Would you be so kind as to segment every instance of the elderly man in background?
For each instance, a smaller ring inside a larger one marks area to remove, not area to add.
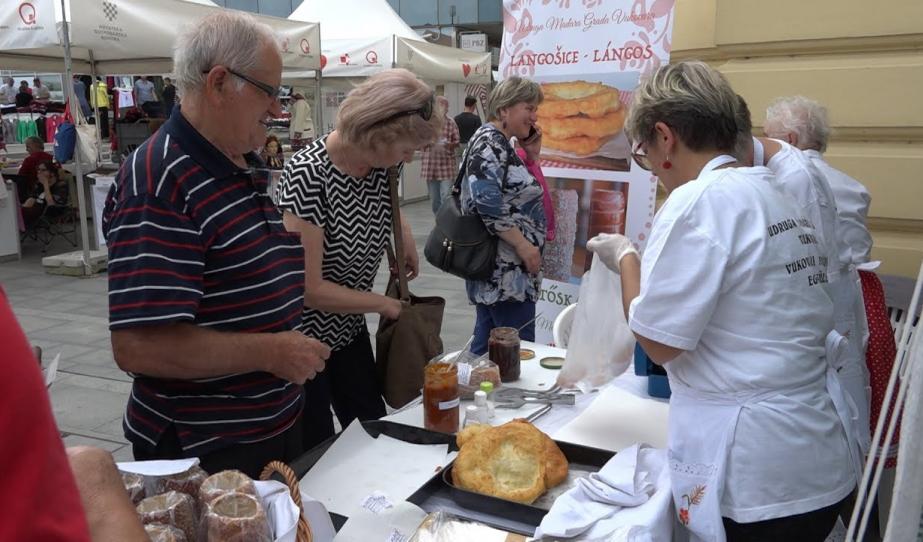
[[[300,418],[304,402],[303,384],[322,370],[330,349],[294,330],[300,324],[304,295],[304,253],[298,236],[287,232],[260,179],[248,164],[259,161],[252,153],[265,139],[265,121],[281,114],[278,96],[283,61],[272,30],[244,13],[229,11],[209,15],[181,34],[174,50],[175,81],[183,99],[162,128],[125,160],[107,202],[104,224],[109,250],[109,299],[113,352],[117,365],[135,377],[123,425],[137,460],[197,457],[209,473],[233,467],[255,477],[269,460],[291,461],[303,452]]]
[[[870,264],[873,241],[867,226],[867,219],[871,197],[865,186],[844,172],[831,166],[823,157],[830,133],[827,109],[817,101],[801,96],[779,97],[767,107],[764,132],[767,136],[783,140],[800,149],[827,180],[836,203],[836,225],[838,237],[836,252],[841,278],[849,289],[834,299],[838,311],[837,328],[850,330],[849,354],[864,365],[870,375],[867,381],[856,377],[854,387],[872,384],[870,404],[860,403],[860,413],[872,431],[883,403],[888,377],[891,372],[896,347],[889,321],[885,312],[884,290],[879,278],[871,271],[877,264]],[[895,456],[888,458],[888,466],[892,468]],[[855,316],[853,321],[847,316],[849,308]]]
[[[436,143],[424,148],[421,166],[421,173],[426,182],[434,216],[438,211],[442,202],[449,194],[456,176],[458,167],[455,152],[459,145],[460,139],[459,130],[453,118],[448,116],[449,100],[443,96],[436,96],[437,113],[442,116],[442,130]]]
[[[304,96],[302,90],[295,88],[292,97],[294,101],[291,106],[291,114],[289,130],[290,134],[290,142],[292,153],[300,150],[313,141],[315,134],[314,125],[311,108]]]
[[[739,130],[739,148],[749,149],[748,162],[757,166],[764,165],[774,172],[779,188],[794,200],[805,218],[815,226],[814,237],[803,238],[803,243],[820,245],[822,258],[819,270],[813,280],[819,281],[833,302],[835,331],[847,339],[846,345],[832,361],[845,392],[851,397],[858,410],[852,427],[864,454],[870,449],[870,376],[865,361],[865,347],[868,332],[858,273],[840,261],[843,234],[838,220],[835,197],[826,178],[807,155],[795,146],[780,139],[751,137],[750,111],[742,97],[738,97],[740,102],[737,121]],[[832,348],[828,356],[835,352]]]
[[[872,241],[866,222],[871,199],[868,190],[860,182],[830,165],[823,157],[830,132],[826,108],[816,101],[800,96],[778,98],[767,109],[764,130],[767,137],[783,140],[802,150],[826,178],[835,199],[837,210],[837,226],[841,237],[839,250],[840,261],[857,265],[870,261]]]

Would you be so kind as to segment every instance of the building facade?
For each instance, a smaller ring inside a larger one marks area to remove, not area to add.
[[[673,60],[700,59],[715,65],[748,102],[753,115],[754,132],[762,134],[766,106],[776,97],[799,94],[818,100],[828,107],[833,131],[826,156],[829,162],[866,185],[872,197],[868,223],[874,240],[872,258],[883,261],[880,273],[916,278],[923,252],[923,108],[920,97],[923,86],[923,4],[917,0],[891,0],[880,7],[858,0],[779,0],[771,3],[758,0],[676,0]]]

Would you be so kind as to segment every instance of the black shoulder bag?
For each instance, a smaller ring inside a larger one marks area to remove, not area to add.
[[[461,197],[461,185],[466,174],[469,145],[466,151],[450,195],[444,200],[435,218],[436,223],[427,240],[424,250],[424,256],[429,263],[446,272],[467,280],[488,280],[492,277],[496,264],[498,237],[489,232],[478,214],[467,215],[462,212]],[[502,184],[505,185],[509,164],[509,159],[504,167]]]

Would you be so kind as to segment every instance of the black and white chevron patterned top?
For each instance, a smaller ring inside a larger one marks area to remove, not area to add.
[[[320,138],[296,153],[286,165],[278,189],[279,209],[292,213],[324,230],[324,256],[322,264],[322,279],[359,291],[371,291],[389,236],[391,225],[391,210],[386,169],[375,169],[367,176],[361,179],[344,174],[333,166],[326,149],[326,138]],[[364,315],[331,313],[304,307],[301,332],[327,343],[334,351],[344,347],[364,329],[366,324]]]

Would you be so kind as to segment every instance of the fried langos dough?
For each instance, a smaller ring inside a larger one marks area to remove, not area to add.
[[[546,435],[524,420],[515,420],[499,427],[471,426],[458,433],[457,441],[461,449],[453,467],[454,481],[459,487],[505,499],[530,504],[548,489],[562,483],[567,477],[567,460],[554,442]]]
[[[580,81],[573,82],[545,83],[541,85],[545,99],[540,107],[540,111],[543,116],[557,118],[581,115],[596,118],[621,108],[618,89],[599,83]]]

